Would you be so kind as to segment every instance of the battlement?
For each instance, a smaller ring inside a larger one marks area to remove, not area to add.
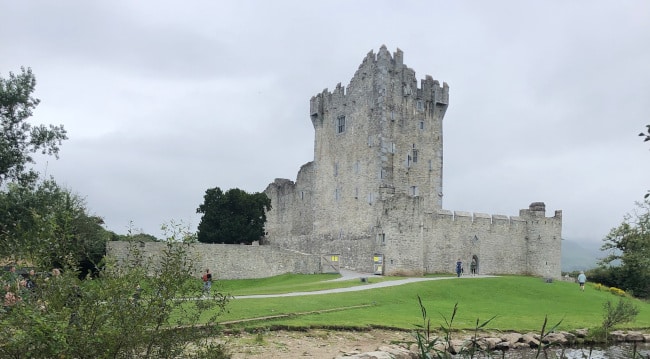
[[[556,210],[554,217],[545,217],[545,206],[543,202],[536,202],[530,205],[529,209],[522,209],[519,216],[509,216],[498,214],[489,214],[477,212],[475,213],[463,211],[453,211],[442,209],[438,210],[434,215],[435,218],[445,221],[455,222],[472,223],[478,224],[480,223],[498,225],[511,225],[524,223],[530,220],[537,220],[544,219],[551,223],[555,221],[556,223],[561,224],[562,214],[562,210]]]
[[[321,125],[326,112],[331,109],[339,109],[353,103],[366,101],[373,105],[385,102],[387,96],[391,95],[386,92],[393,90],[392,95],[404,99],[410,99],[413,106],[420,106],[432,113],[435,108],[442,116],[446,110],[449,99],[449,86],[444,81],[441,87],[439,80],[434,80],[432,76],[426,75],[418,87],[415,71],[403,64],[403,52],[398,48],[392,56],[383,44],[377,55],[371,50],[363,60],[347,87],[337,84],[334,90],[330,92],[327,88],[310,99],[310,117],[315,128]],[[370,94],[373,98],[368,98]]]

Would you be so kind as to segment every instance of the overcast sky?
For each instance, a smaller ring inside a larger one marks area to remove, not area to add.
[[[259,193],[275,178],[295,179],[301,165],[313,159],[313,129],[309,116],[309,98],[326,88],[333,89],[340,81],[345,87],[367,53],[385,44],[390,52],[404,50],[404,63],[415,70],[419,80],[428,75],[450,86],[450,104],[444,120],[444,209],[515,216],[532,202],[545,201],[548,217],[563,209],[563,239],[600,241],[650,189],[650,146],[637,136],[650,122],[650,1],[301,1],[102,1],[0,0],[0,77],[30,66],[37,77],[36,97],[42,100],[31,121],[36,124],[64,124],[70,138],[62,146],[59,159],[41,159],[35,168],[86,199],[89,213],[104,217],[107,229],[124,234],[130,227],[161,237],[160,224],[180,221],[195,230],[200,218],[195,212],[208,188],[236,188]]]

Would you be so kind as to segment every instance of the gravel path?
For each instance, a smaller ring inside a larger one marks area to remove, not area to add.
[[[273,297],[289,297],[315,295],[350,292],[366,290],[378,288],[388,287],[424,281],[443,280],[452,280],[450,279],[462,280],[478,278],[484,278],[495,277],[497,276],[483,275],[477,275],[473,276],[449,277],[411,277],[403,279],[386,281],[375,283],[369,283],[362,285],[351,287],[330,289],[317,291],[303,292],[297,292],[278,294],[255,295],[237,296],[231,297],[235,299],[272,298]],[[333,281],[342,281],[358,279],[361,281],[361,278],[371,278],[375,275],[367,273],[361,273],[343,269],[340,270],[341,278],[334,279]]]

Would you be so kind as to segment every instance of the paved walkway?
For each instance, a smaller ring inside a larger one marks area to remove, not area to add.
[[[424,281],[443,280],[449,280],[453,279],[460,280],[495,277],[490,275],[466,275],[459,278],[454,276],[446,277],[412,277],[396,280],[391,280],[374,283],[369,283],[352,287],[330,289],[317,291],[301,292],[297,292],[278,294],[253,295],[239,296],[234,296],[230,298],[237,299],[270,298],[275,297],[289,297],[315,295],[350,292],[366,290],[378,288],[388,287]],[[366,278],[372,279],[374,274],[355,272],[343,269],[339,271],[342,277],[331,281],[342,281]]]

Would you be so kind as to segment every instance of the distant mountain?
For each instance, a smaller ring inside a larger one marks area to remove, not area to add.
[[[591,269],[597,267],[597,263],[599,259],[605,257],[604,253],[600,251],[600,246],[603,244],[599,241],[593,241],[562,239],[562,249],[561,262],[562,272],[568,272]]]

